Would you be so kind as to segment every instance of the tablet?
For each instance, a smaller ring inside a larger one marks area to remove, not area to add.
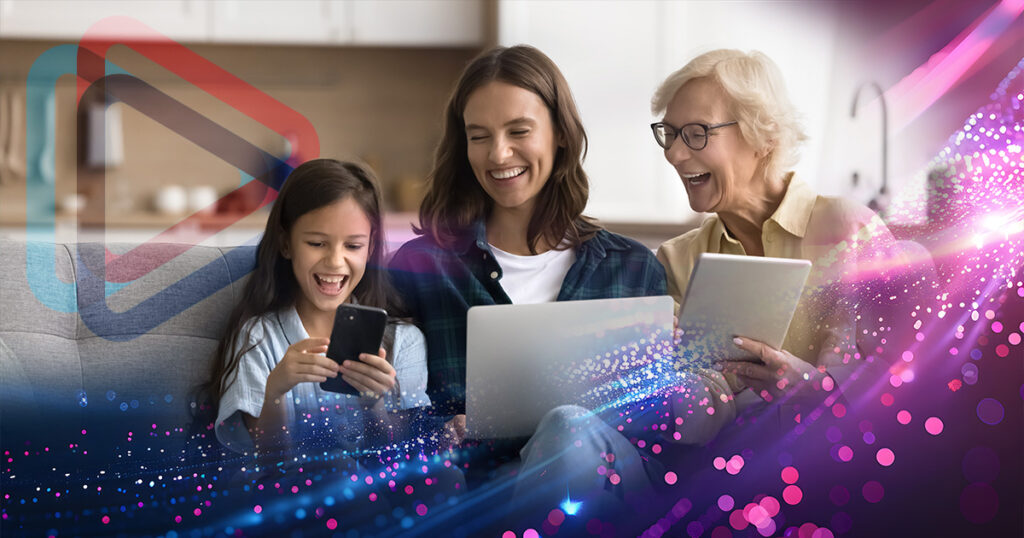
[[[732,342],[736,335],[761,341],[777,349],[781,348],[811,268],[809,260],[703,253],[695,265],[679,313],[679,326],[682,331],[680,350],[682,357],[690,364],[706,367],[716,360],[727,359],[755,359]]]

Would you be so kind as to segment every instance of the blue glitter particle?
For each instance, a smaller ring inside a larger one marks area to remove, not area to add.
[[[112,390],[108,390],[106,393],[106,397],[109,401],[113,401],[116,397],[116,393]]]
[[[335,499],[331,496],[327,496],[324,501],[326,506],[333,506],[335,503]]]
[[[166,396],[165,394],[164,401],[167,403],[171,403],[173,400],[173,396],[169,394],[167,394]]]
[[[411,517],[406,517],[401,520],[401,525],[403,529],[410,529],[413,525],[413,521]]]
[[[981,350],[977,349],[973,349],[970,353],[970,357],[974,360],[980,360],[982,356],[982,354]]]
[[[139,407],[139,403],[138,400],[131,400],[130,404],[131,408],[135,409]]]
[[[128,405],[126,402],[122,402],[119,407],[120,410],[123,411],[127,411],[128,407]]]

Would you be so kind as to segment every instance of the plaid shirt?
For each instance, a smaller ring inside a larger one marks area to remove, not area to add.
[[[467,312],[470,307],[480,305],[511,304],[510,299],[499,283],[502,273],[487,241],[484,223],[482,219],[449,249],[442,248],[426,235],[411,240],[398,250],[390,263],[391,276],[409,311],[419,323],[426,337],[428,360],[428,394],[433,404],[434,413],[442,415],[465,413],[466,346]],[[663,295],[667,293],[664,269],[650,250],[636,241],[603,230],[577,248],[575,263],[570,267],[557,297],[558,301]]]

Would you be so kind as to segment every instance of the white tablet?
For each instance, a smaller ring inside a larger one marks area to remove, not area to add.
[[[753,359],[750,355],[732,343],[736,335],[761,341],[777,349],[781,348],[811,268],[809,260],[703,253],[695,265],[679,314],[679,326],[683,333],[680,351],[689,363],[705,367],[720,359]]]

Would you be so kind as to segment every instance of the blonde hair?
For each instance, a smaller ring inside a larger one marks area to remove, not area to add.
[[[797,111],[788,96],[780,70],[769,57],[758,51],[745,52],[731,49],[718,49],[700,55],[667,77],[656,91],[650,104],[653,115],[663,115],[678,90],[690,80],[708,78],[720,86],[729,98],[729,109],[738,125],[745,140],[758,150],[765,152],[764,164],[767,178],[778,178],[799,159],[799,145],[807,139]]]

